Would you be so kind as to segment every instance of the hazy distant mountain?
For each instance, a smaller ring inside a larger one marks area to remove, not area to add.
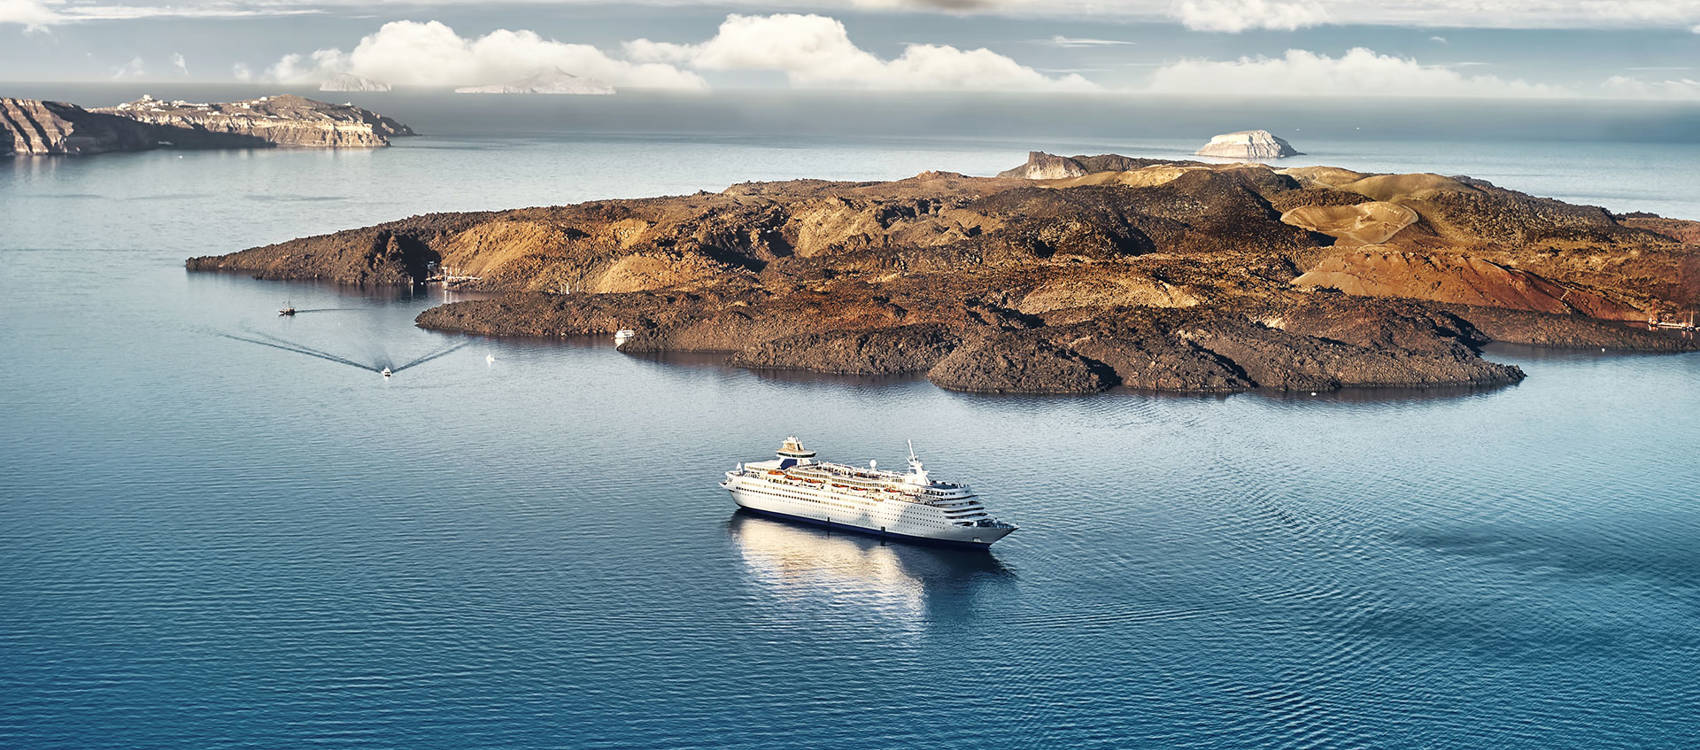
[[[318,90],[329,92],[387,92],[393,90],[390,84],[365,78],[349,73],[343,73],[321,83]]]
[[[455,93],[474,94],[538,94],[561,95],[610,95],[616,93],[613,87],[603,82],[574,75],[558,69],[539,72],[522,79],[506,83],[456,88]]]

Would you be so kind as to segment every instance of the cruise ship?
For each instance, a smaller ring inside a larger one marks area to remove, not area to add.
[[[720,482],[739,506],[757,513],[891,537],[985,547],[1015,531],[1017,527],[991,517],[969,486],[932,480],[911,447],[906,473],[879,470],[875,461],[864,467],[817,461],[815,452],[807,450],[794,435],[784,441],[775,459],[740,464]]]

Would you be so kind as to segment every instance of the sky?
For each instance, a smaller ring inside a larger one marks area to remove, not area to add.
[[[765,3],[686,0],[640,0],[614,4],[583,2],[316,2],[281,0],[0,0],[0,82],[240,82],[309,85],[343,74],[399,86],[441,88],[509,82],[554,69],[626,89],[705,91],[752,88],[896,91],[1043,92],[1104,95],[1177,94],[1229,97],[1449,97],[1491,99],[1627,99],[1700,102],[1700,0],[865,0]]]

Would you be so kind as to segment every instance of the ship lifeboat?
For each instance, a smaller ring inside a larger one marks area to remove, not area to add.
[[[846,489],[849,487],[843,484],[833,483],[832,487],[840,489]]]
[[[778,470],[770,470],[766,473],[773,476],[783,476],[785,472]]]
[[[808,478],[805,478],[803,481],[807,483],[814,484],[825,484],[824,480]]]

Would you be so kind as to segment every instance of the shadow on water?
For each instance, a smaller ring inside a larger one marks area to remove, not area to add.
[[[1439,554],[1481,559],[1531,572],[1584,579],[1645,579],[1692,592],[1700,588],[1700,553],[1691,543],[1696,520],[1691,517],[1664,518],[1658,525],[1635,529],[1636,544],[1619,544],[1595,530],[1575,531],[1564,529],[1541,530],[1503,526],[1476,526],[1412,528],[1390,533],[1389,538],[1395,542]]]
[[[1259,390],[1248,392],[1256,397],[1274,402],[1291,403],[1324,403],[1357,404],[1396,403],[1469,399],[1493,394],[1516,388],[1518,383],[1453,385],[1421,387],[1357,388],[1344,388],[1332,391],[1291,391]]]
[[[1536,362],[1569,363],[1604,361],[1633,358],[1668,357],[1692,352],[1639,351],[1596,347],[1561,347],[1503,343],[1495,342],[1484,347],[1483,352],[1491,358],[1498,360],[1511,360],[1513,364],[1523,361]],[[1667,330],[1664,334],[1674,339],[1682,339],[1683,333]]]

